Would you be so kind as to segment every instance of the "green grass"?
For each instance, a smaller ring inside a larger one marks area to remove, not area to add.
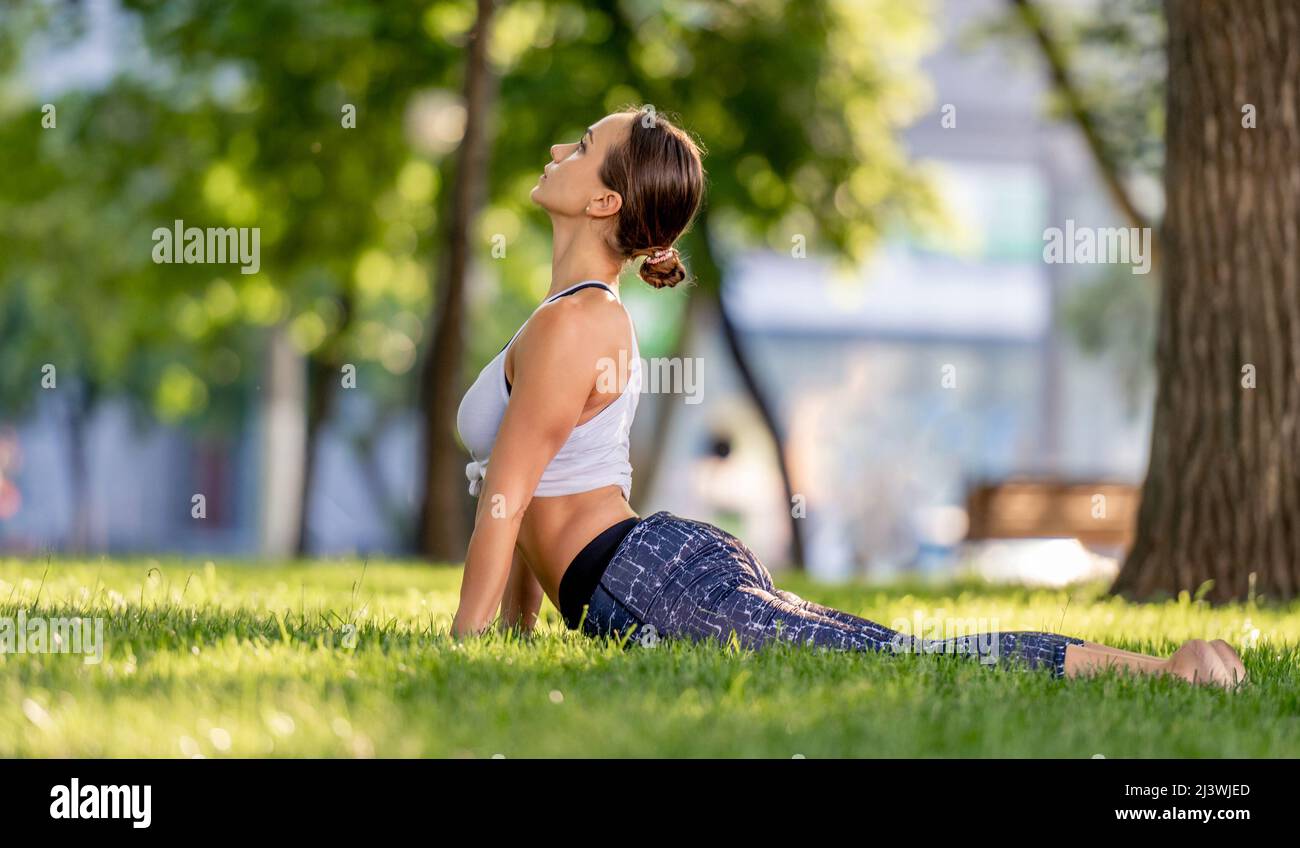
[[[547,601],[538,635],[530,640],[495,634],[458,643],[446,636],[459,592],[460,569],[406,564],[321,563],[278,565],[145,560],[86,562],[0,559],[0,616],[104,616],[105,656],[98,665],[71,654],[0,654],[0,757],[326,756],[331,757],[769,756],[1300,757],[1300,689],[1294,680],[1300,640],[1300,605],[1211,607],[1188,599],[1139,606],[1103,597],[1099,585],[1045,592],[964,584],[941,587],[822,586],[778,573],[777,584],[809,598],[895,627],[915,617],[985,619],[1001,630],[1049,630],[1165,656],[1186,638],[1224,638],[1241,651],[1254,683],[1235,694],[1164,678],[1109,676],[1059,681],[1042,671],[989,669],[962,657],[834,652],[782,644],[758,652],[685,642],[625,647],[567,632]]]

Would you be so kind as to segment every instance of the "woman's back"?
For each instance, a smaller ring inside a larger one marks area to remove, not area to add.
[[[554,337],[579,331],[584,337],[582,355],[567,358],[563,374],[551,369],[533,380],[580,382],[590,373],[597,375],[582,413],[544,470],[521,522],[516,548],[557,608],[559,585],[566,567],[589,539],[613,523],[635,515],[628,504],[632,469],[628,458],[629,434],[641,388],[642,376],[634,325],[613,288],[597,281],[583,281],[551,295],[479,375],[462,400],[457,419],[458,430],[472,457],[466,469],[471,494],[478,495],[488,468],[500,423],[512,399],[526,392],[514,379],[519,357],[544,356]]]

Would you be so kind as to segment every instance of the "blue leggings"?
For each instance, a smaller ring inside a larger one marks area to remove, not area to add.
[[[774,639],[842,650],[880,650],[978,656],[984,664],[1049,669],[1056,678],[1063,677],[1066,646],[1084,643],[1082,639],[1039,631],[1019,631],[975,634],[942,641],[916,638],[842,611],[812,603],[774,586],[769,572],[741,541],[715,526],[660,511],[640,520],[616,549],[585,610],[581,629],[589,636],[632,634],[638,644],[650,644],[658,638],[714,639],[727,644],[734,636],[741,646],[755,649]]]

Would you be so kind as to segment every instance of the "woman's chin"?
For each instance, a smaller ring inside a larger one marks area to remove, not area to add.
[[[550,215],[554,215],[556,212],[554,205],[547,197],[543,185],[537,185],[530,193],[530,200],[537,206]]]

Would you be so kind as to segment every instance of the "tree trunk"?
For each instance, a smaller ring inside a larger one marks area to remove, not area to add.
[[[467,482],[464,474],[465,458],[457,444],[455,421],[460,397],[464,342],[465,283],[469,262],[471,225],[481,202],[486,179],[489,135],[486,128],[495,82],[488,65],[487,50],[494,7],[493,0],[478,0],[476,22],[470,37],[464,91],[467,117],[464,136],[459,148],[447,229],[447,252],[442,267],[443,283],[433,319],[434,334],[421,371],[421,399],[425,409],[423,491],[417,531],[417,551],[433,560],[460,561],[464,556],[468,540]]]
[[[343,362],[342,343],[351,325],[354,309],[354,299],[351,287],[345,287],[338,301],[340,321],[330,338],[307,362],[307,413],[300,514],[296,550],[299,557],[309,554],[310,517],[317,464],[317,450],[320,433],[333,411],[336,390],[341,387]]]
[[[784,490],[785,508],[790,520],[791,540],[791,566],[797,570],[804,570],[806,562],[802,520],[794,515],[793,509],[795,492],[784,451],[785,439],[774,411],[749,362],[749,357],[737,328],[726,311],[722,298],[723,286],[721,268],[713,253],[708,210],[700,211],[695,227],[698,235],[693,256],[703,282],[697,296],[706,296],[717,314],[724,341],[742,383],[755,407],[770,438]]]
[[[299,512],[296,552],[300,558],[309,555],[309,530],[313,488],[317,465],[317,448],[320,432],[330,413],[333,397],[333,380],[338,379],[341,373],[317,357],[310,357],[307,362],[307,403],[303,465],[300,496],[301,508]]]
[[[1171,0],[1165,4],[1169,27],[1166,150],[1167,209],[1163,232],[1165,265],[1156,360],[1159,375],[1149,464],[1134,544],[1112,590],[1131,598],[1151,598],[1212,584],[1205,595],[1211,602],[1245,598],[1252,589],[1276,599],[1294,597],[1300,581],[1300,198],[1300,77],[1294,45],[1300,44],[1300,7],[1290,0]],[[1254,106],[1256,128],[1243,128],[1243,107]]]
[[[73,553],[85,553],[90,549],[92,500],[90,489],[87,431],[91,412],[90,392],[84,379],[73,390],[67,411],[69,475],[73,509],[67,547]]]
[[[303,507],[302,496],[307,425],[306,420],[307,393],[306,374],[302,357],[290,341],[284,323],[271,328],[268,336],[260,401],[261,408],[259,442],[260,463],[259,476],[259,552],[265,558],[284,558],[293,556],[296,550]]]
[[[383,412],[375,420],[372,427],[354,437],[352,445],[361,474],[361,479],[385,526],[398,538],[409,539],[413,532],[409,512],[396,502],[385,479],[378,452],[378,446],[389,426],[391,416],[390,412]]]

